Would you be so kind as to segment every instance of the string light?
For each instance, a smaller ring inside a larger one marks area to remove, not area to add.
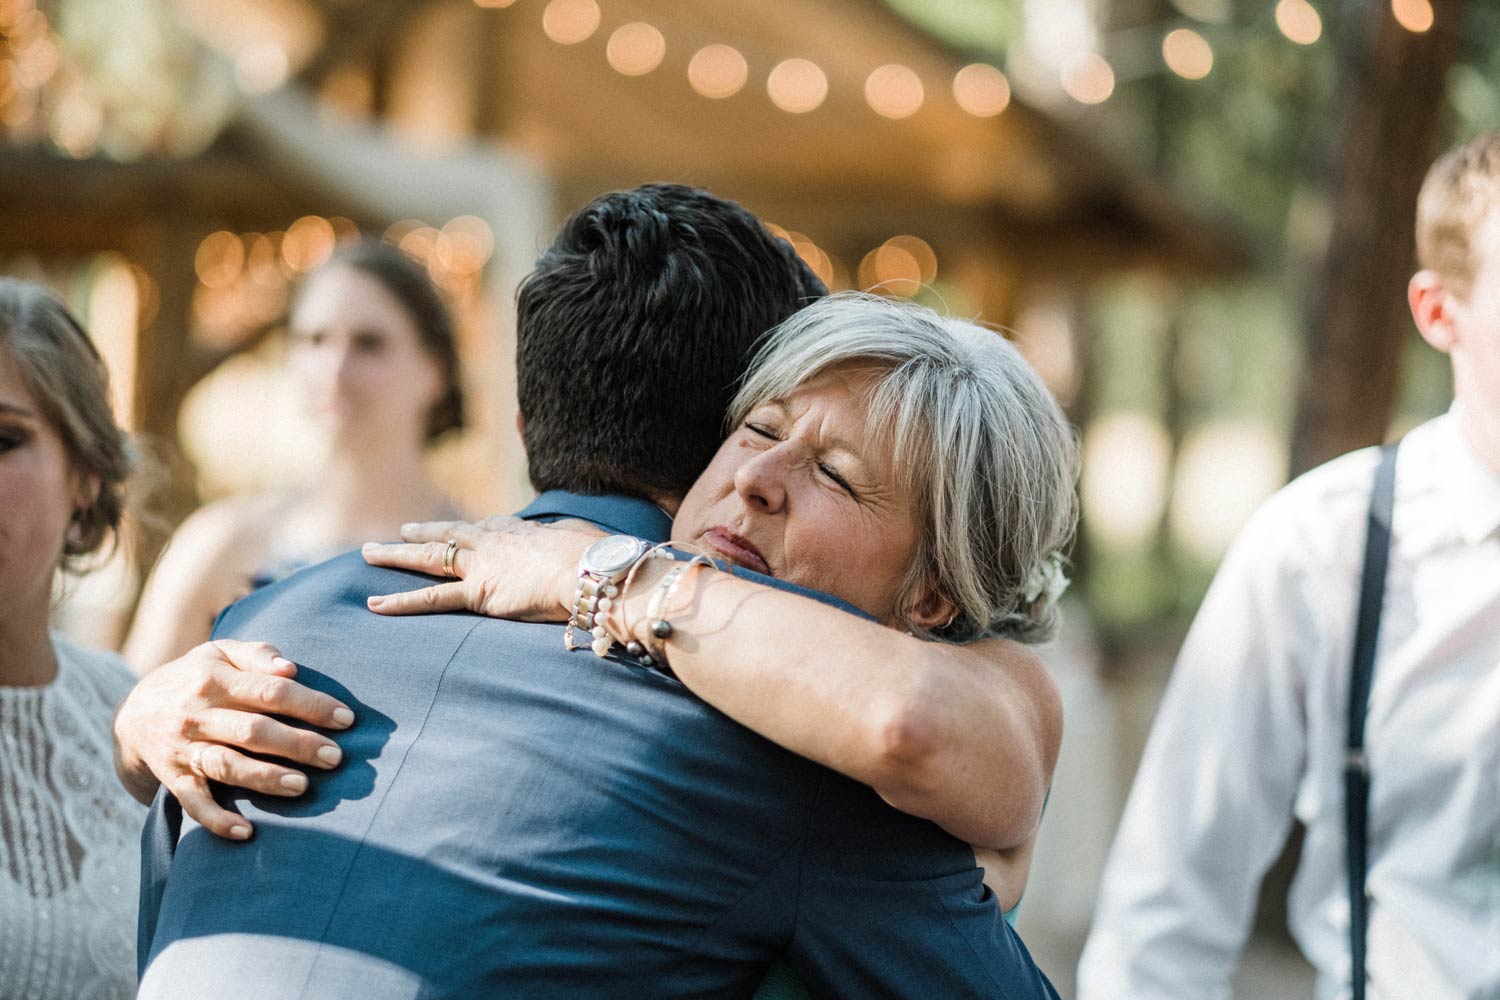
[[[921,288],[921,266],[917,259],[907,250],[888,242],[868,253],[859,266],[858,279],[862,289],[907,298],[914,296]]]
[[[1196,32],[1186,28],[1179,28],[1167,34],[1162,43],[1162,52],[1164,60],[1171,71],[1187,80],[1201,80],[1210,73],[1214,60],[1213,50],[1204,38]]]
[[[1062,81],[1065,92],[1079,102],[1092,105],[1103,103],[1112,95],[1115,85],[1115,75],[1109,63],[1101,55],[1090,53],[1073,57],[1063,66]]]
[[[963,67],[954,76],[953,89],[955,100],[961,109],[975,117],[991,117],[999,114],[1007,108],[1011,98],[1011,88],[1004,74],[994,66],[982,63],[976,63]]]
[[[661,64],[666,52],[666,42],[661,32],[652,25],[642,22],[631,22],[620,27],[611,34],[606,47],[606,57],[612,68],[624,75],[631,76],[640,76],[651,72]]]
[[[748,78],[748,67],[745,59],[739,51],[728,45],[712,44],[698,50],[689,62],[688,75],[690,85],[702,96],[713,99],[723,99],[733,96],[743,88]]]
[[[310,215],[299,218],[289,226],[282,241],[281,251],[284,261],[291,270],[298,273],[305,273],[324,263],[332,253],[336,242],[336,235],[330,220]]]
[[[925,240],[913,235],[904,234],[891,237],[884,245],[901,250],[908,254],[918,263],[918,280],[924,284],[930,284],[935,280],[938,268],[936,255],[932,248]]]
[[[600,8],[595,0],[550,0],[543,13],[543,30],[552,41],[564,45],[578,44],[590,38],[598,28],[601,20]]]
[[[899,64],[887,64],[876,69],[867,78],[864,89],[867,102],[876,113],[889,119],[903,119],[919,111],[924,99],[924,89],[920,77],[909,67]]]
[[[1296,44],[1311,45],[1317,41],[1322,33],[1322,20],[1316,9],[1306,0],[1279,0],[1275,12],[1276,24],[1283,35]]]
[[[1391,0],[1391,7],[1393,15],[1400,26],[1412,33],[1424,33],[1432,28],[1435,18],[1434,11],[1429,0]]]
[[[804,58],[790,58],[776,65],[767,78],[767,92],[770,99],[778,108],[789,113],[800,114],[812,111],[819,107],[827,97],[828,85],[826,74],[814,63]]]

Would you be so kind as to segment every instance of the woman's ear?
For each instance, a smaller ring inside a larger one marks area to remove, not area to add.
[[[942,628],[951,623],[957,616],[958,608],[952,601],[927,587],[922,593],[905,618],[907,624],[930,630]]]
[[[1432,347],[1444,353],[1449,353],[1455,344],[1456,336],[1452,311],[1453,297],[1441,276],[1433,270],[1422,270],[1413,275],[1408,285],[1408,301],[1415,324],[1423,337]]]

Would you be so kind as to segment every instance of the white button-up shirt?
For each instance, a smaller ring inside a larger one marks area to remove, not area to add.
[[[1263,505],[1231,548],[1187,637],[1156,720],[1106,868],[1092,932],[1080,965],[1080,1000],[1208,1000],[1229,995],[1229,980],[1248,930],[1260,879],[1283,845],[1294,814],[1308,829],[1289,902],[1290,929],[1318,973],[1320,1000],[1349,996],[1350,967],[1341,767],[1358,588],[1376,449],[1367,449],[1336,460],[1296,480]],[[1370,770],[1368,974],[1371,1000],[1500,1000],[1500,478],[1478,460],[1461,436],[1456,409],[1408,434],[1399,451],[1392,548],[1365,736]]]

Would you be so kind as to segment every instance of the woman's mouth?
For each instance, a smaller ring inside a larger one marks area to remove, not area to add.
[[[766,575],[773,575],[764,558],[754,544],[743,536],[723,526],[717,526],[708,530],[703,536],[704,543],[731,562],[748,570]]]

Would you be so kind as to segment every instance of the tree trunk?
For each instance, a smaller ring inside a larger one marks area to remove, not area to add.
[[[1424,34],[1412,34],[1396,22],[1387,3],[1362,0],[1347,5],[1340,80],[1342,133],[1334,153],[1330,201],[1333,223],[1307,312],[1306,351],[1292,450],[1293,475],[1344,452],[1383,441],[1397,392],[1402,345],[1410,330],[1404,292],[1412,270],[1415,204],[1422,179],[1435,154],[1444,100],[1446,77],[1458,44],[1464,0],[1432,0],[1436,25]]]

